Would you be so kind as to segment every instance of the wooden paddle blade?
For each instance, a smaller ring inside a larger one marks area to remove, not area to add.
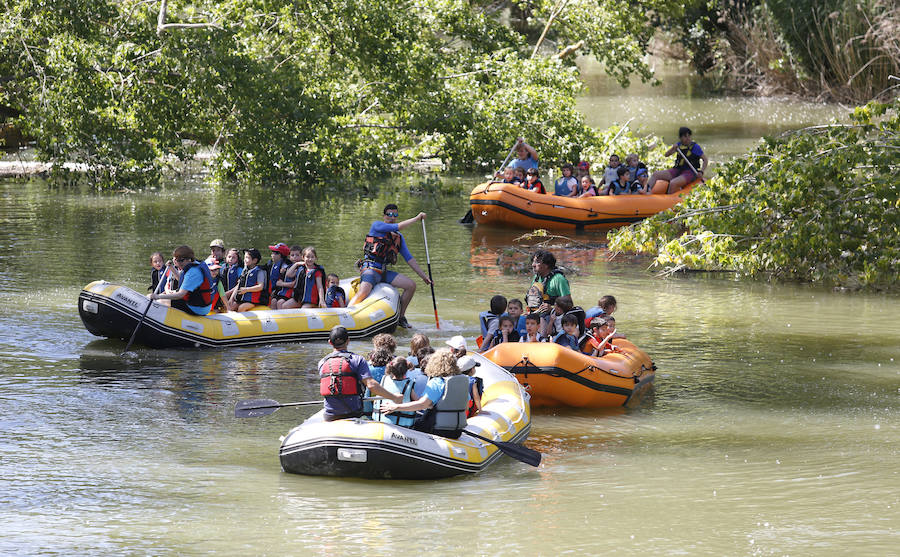
[[[460,218],[458,222],[464,224],[468,224],[474,222],[473,212],[470,210],[461,218]]]
[[[273,413],[283,405],[272,399],[252,399],[240,401],[235,405],[235,417],[240,418],[265,416]]]

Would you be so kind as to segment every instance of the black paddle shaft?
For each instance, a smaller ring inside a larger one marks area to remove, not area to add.
[[[508,442],[496,441],[490,439],[476,434],[464,429],[464,433],[483,441],[493,444],[503,453],[517,460],[535,467],[539,467],[543,455],[539,452],[522,445]]]

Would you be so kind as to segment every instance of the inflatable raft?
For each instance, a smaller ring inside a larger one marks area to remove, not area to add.
[[[458,439],[450,439],[390,424],[361,419],[348,419],[329,422],[322,421],[320,412],[292,430],[283,438],[279,453],[283,471],[297,474],[386,479],[433,479],[480,472],[503,455],[494,445],[477,439],[465,433]],[[510,373],[478,354],[473,354],[480,364],[475,375],[483,379],[482,412],[468,420],[466,430],[495,441],[523,443],[531,429],[529,395]]]
[[[477,223],[531,229],[609,229],[634,223],[668,209],[679,203],[697,182],[674,194],[656,193],[649,195],[596,196],[585,198],[572,198],[532,192],[521,188],[516,185],[496,182],[488,182],[475,187],[470,195],[470,207],[474,219]],[[665,185],[658,183],[655,189],[665,190]]]
[[[611,342],[623,352],[608,354],[600,358],[594,358],[554,343],[502,343],[484,353],[485,357],[513,373],[521,384],[530,392],[532,405],[536,407],[553,407],[564,406],[593,408],[625,406],[637,400],[651,386],[655,376],[655,365],[645,353],[625,339],[617,339]]]
[[[155,348],[241,346],[300,341],[327,340],[332,326],[341,325],[347,329],[351,338],[358,338],[395,330],[397,324],[400,299],[398,290],[382,282],[374,288],[371,295],[359,305],[346,308],[320,308],[273,310],[263,305],[246,312],[230,312],[198,316],[148,300],[145,296],[127,287],[102,281],[96,281],[85,286],[79,295],[78,310],[85,327],[94,335],[128,340],[147,306],[151,304],[134,342]],[[350,298],[355,292],[351,279],[340,282]]]

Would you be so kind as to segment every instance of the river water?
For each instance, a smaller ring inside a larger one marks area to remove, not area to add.
[[[465,227],[455,221],[467,210],[466,198],[422,193],[417,176],[390,181],[381,193],[344,195],[274,190],[266,187],[210,186],[192,179],[140,193],[105,193],[56,187],[38,180],[0,183],[0,451],[0,555],[387,554],[546,554],[885,555],[900,554],[900,480],[896,466],[900,441],[900,302],[895,295],[837,292],[814,286],[737,280],[731,276],[692,274],[662,280],[645,271],[646,260],[610,255],[602,248],[556,250],[562,262],[573,269],[570,279],[576,301],[587,307],[605,293],[618,297],[618,328],[652,356],[659,368],[654,395],[630,411],[536,410],[529,445],[545,453],[538,470],[505,458],[478,476],[427,482],[345,480],[295,476],[281,472],[277,455],[279,438],[311,411],[285,408],[268,417],[238,421],[232,414],[236,400],[267,397],[286,402],[317,399],[313,365],[328,349],[324,342],[209,351],[137,349],[122,357],[123,342],[94,338],[81,325],[75,302],[81,286],[101,277],[143,290],[148,282],[148,253],[184,242],[199,248],[219,236],[231,247],[261,247],[276,241],[315,245],[326,270],[350,276],[368,226],[387,202],[398,201],[403,217],[426,210],[441,329],[435,329],[428,291],[421,285],[408,314],[414,326],[440,344],[452,335],[478,336],[477,314],[495,293],[522,297],[527,280],[511,263],[526,263],[513,232]],[[413,227],[406,234],[414,255],[424,263],[421,229]],[[585,234],[578,241],[601,244],[603,235]],[[368,352],[368,342],[356,341],[350,349]],[[407,346],[411,333],[400,330],[399,344]],[[476,184],[478,177],[461,177],[464,187]]]

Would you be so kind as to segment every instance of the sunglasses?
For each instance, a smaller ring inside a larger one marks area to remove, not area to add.
[[[389,212],[384,215],[388,217],[393,217],[395,218],[399,216],[399,213],[395,212]]]

